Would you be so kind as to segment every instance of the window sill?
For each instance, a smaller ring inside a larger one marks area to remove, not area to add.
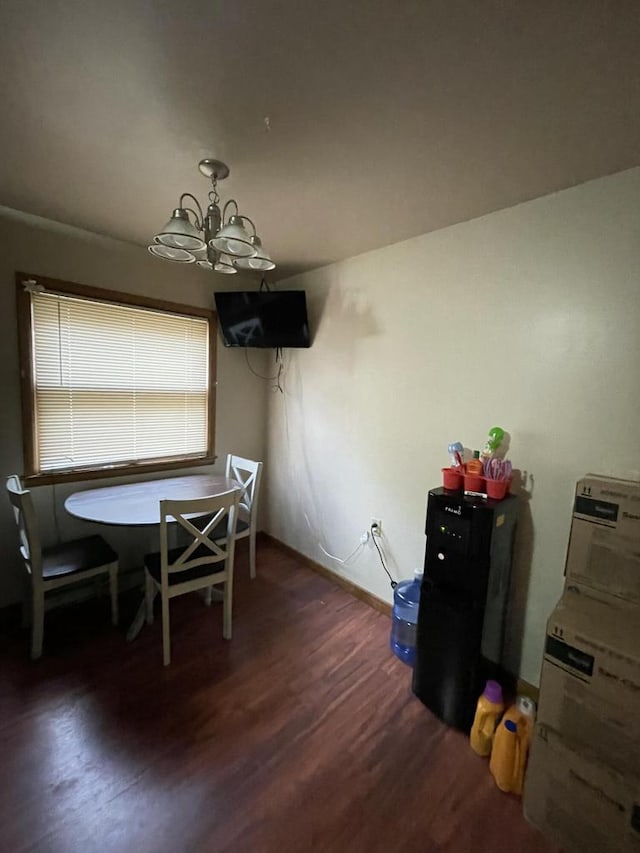
[[[205,457],[192,458],[169,461],[157,461],[146,463],[118,465],[110,467],[69,471],[52,471],[39,474],[26,474],[22,476],[22,482],[27,486],[52,485],[69,482],[78,482],[96,479],[105,479],[116,477],[130,476],[210,465],[216,461],[216,456],[209,456]]]

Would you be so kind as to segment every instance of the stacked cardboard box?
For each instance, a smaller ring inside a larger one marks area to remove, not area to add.
[[[578,482],[566,566],[565,592],[548,622],[537,723],[530,756],[524,795],[525,816],[566,850],[578,853],[640,852],[640,483],[589,475]]]
[[[566,578],[565,588],[585,588],[593,596],[609,601],[623,601],[640,605],[640,482],[608,479],[589,474],[577,484],[570,538],[565,572]]]

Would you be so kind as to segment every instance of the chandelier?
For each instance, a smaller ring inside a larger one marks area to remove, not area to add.
[[[264,247],[251,218],[240,214],[236,199],[229,199],[221,210],[219,206],[220,198],[217,191],[217,182],[228,177],[230,168],[224,163],[214,159],[204,159],[199,162],[199,172],[211,181],[212,189],[208,195],[209,202],[205,215],[197,199],[191,193],[183,193],[169,220],[157,235],[148,249],[154,256],[177,263],[195,263],[199,266],[223,274],[235,274],[238,270],[264,272],[274,269],[276,265]],[[185,204],[185,200],[192,200],[196,209]],[[247,232],[244,222],[250,225],[252,233]],[[230,207],[235,211],[228,214]]]

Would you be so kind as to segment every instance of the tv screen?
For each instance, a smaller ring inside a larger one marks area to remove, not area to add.
[[[310,343],[305,292],[300,290],[278,291],[261,290],[248,292],[228,291],[214,293],[219,325],[225,346],[272,348],[309,347]]]

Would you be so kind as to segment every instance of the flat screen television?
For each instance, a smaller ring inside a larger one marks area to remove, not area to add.
[[[289,290],[275,291],[259,290],[261,291],[226,291],[214,293],[218,321],[224,345],[230,347],[288,348],[295,347],[310,347],[310,341],[305,292],[300,290]]]

